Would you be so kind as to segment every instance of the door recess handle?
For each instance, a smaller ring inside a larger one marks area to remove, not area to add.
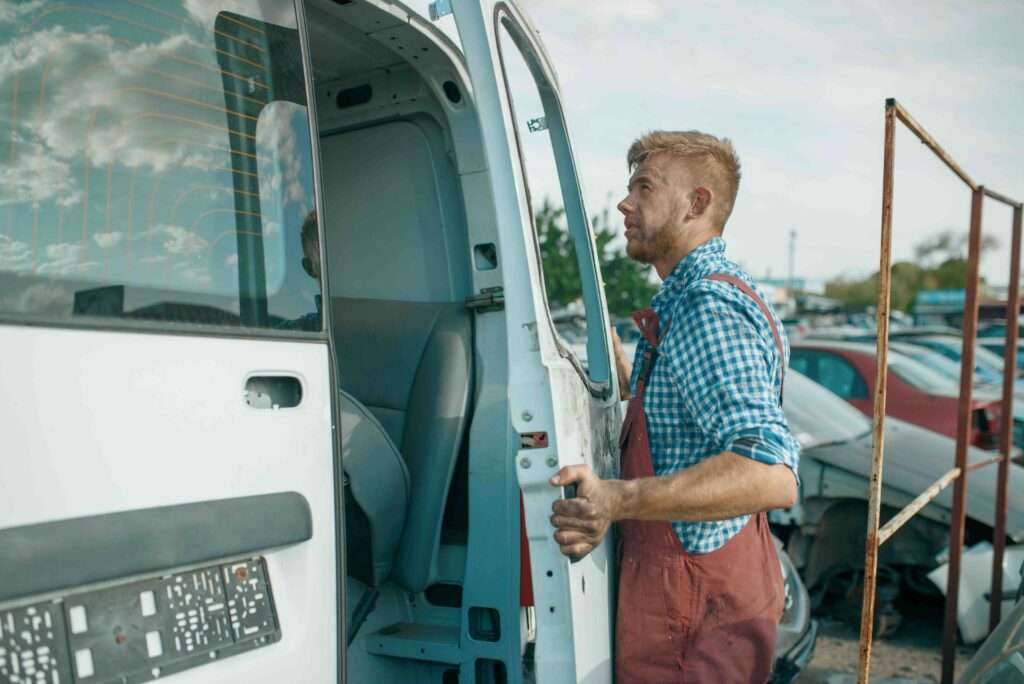
[[[260,409],[276,409],[297,407],[302,401],[302,385],[298,378],[286,375],[275,375],[271,376],[250,376],[246,382],[244,396],[246,404],[251,408]]]

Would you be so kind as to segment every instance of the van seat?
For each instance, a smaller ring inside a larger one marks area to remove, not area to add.
[[[403,530],[410,493],[409,475],[404,460],[384,429],[367,408],[342,390],[340,394],[340,415],[343,467],[347,485],[345,502],[346,547],[348,574],[371,587],[378,587],[390,576]]]
[[[436,578],[437,557],[446,499],[467,421],[472,381],[472,328],[470,314],[462,303],[432,303],[332,297],[331,306],[340,386],[372,411],[399,449],[410,475],[411,491],[406,522],[391,576],[408,591],[421,592]]]

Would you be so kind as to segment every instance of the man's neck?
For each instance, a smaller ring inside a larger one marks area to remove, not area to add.
[[[663,282],[680,262],[696,249],[710,240],[719,236],[720,232],[705,231],[686,239],[682,239],[660,259],[652,264]]]

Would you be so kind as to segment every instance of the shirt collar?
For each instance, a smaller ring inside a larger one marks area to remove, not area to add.
[[[698,246],[679,262],[664,280],[658,292],[651,302],[655,307],[674,293],[685,289],[704,274],[703,265],[713,258],[724,256],[725,248],[725,241],[720,237],[715,237]]]

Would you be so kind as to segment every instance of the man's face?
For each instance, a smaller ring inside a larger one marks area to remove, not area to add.
[[[629,181],[628,194],[617,206],[624,218],[627,255],[635,260],[646,263],[652,263],[671,249],[682,229],[688,205],[689,187],[689,176],[682,161],[663,154],[650,156],[636,168]]]
[[[305,258],[303,263],[306,273],[319,282],[321,273],[320,264],[320,254],[318,240],[315,239],[311,240],[303,240],[303,250]]]

